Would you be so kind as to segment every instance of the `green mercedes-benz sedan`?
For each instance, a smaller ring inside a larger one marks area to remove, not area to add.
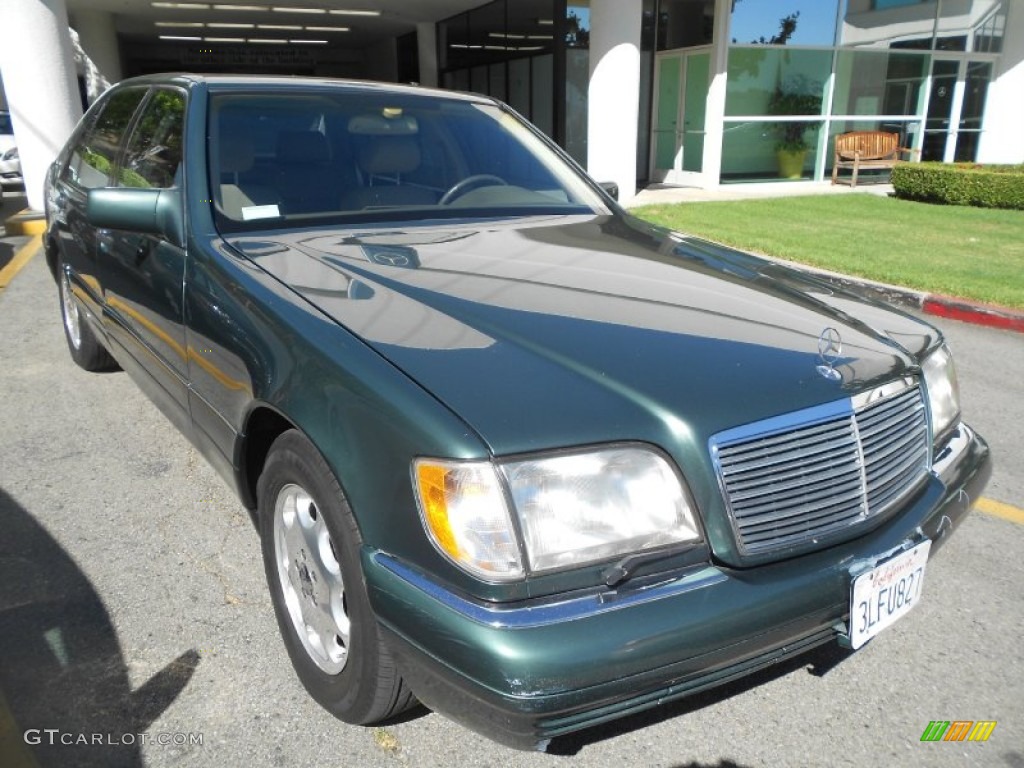
[[[766,261],[635,220],[542,134],[500,102],[473,95],[369,83],[178,75],[129,80],[112,88],[89,110],[48,175],[46,253],[57,284],[70,355],[84,369],[124,368],[230,484],[258,522],[269,589],[285,646],[301,681],[319,703],[347,723],[379,723],[420,701],[498,741],[521,748],[544,748],[552,738],[708,688],[828,642],[858,649],[928,596],[922,585],[928,562],[979,497],[991,471],[988,447],[961,419],[954,364],[938,330],[918,320]]]

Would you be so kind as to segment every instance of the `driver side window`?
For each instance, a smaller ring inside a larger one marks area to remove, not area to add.
[[[69,181],[86,189],[90,189],[107,186],[116,160],[119,146],[138,106],[147,92],[146,88],[131,88],[113,94],[100,113],[91,128],[85,132],[72,151],[66,172]]]
[[[177,185],[177,176],[182,157],[185,99],[184,94],[177,90],[161,89],[155,92],[146,104],[129,140],[119,173],[119,186],[142,188],[169,188]]]

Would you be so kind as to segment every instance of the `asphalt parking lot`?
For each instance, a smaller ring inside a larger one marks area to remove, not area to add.
[[[75,367],[66,353],[54,285],[37,256],[0,295],[0,766],[426,766],[662,766],[700,768],[763,766],[1024,766],[1024,666],[1019,649],[1024,630],[1024,525],[976,511],[928,567],[922,605],[852,656],[829,648],[752,679],[561,741],[546,755],[508,750],[423,709],[381,730],[352,727],[334,720],[309,699],[292,673],[276,628],[264,581],[257,537],[248,516],[210,468],[123,374],[88,374]],[[986,496],[1010,509],[1024,507],[1024,464],[1019,434],[1024,418],[1024,335],[941,321],[957,357],[966,417],[992,444],[997,466]],[[932,720],[990,720],[998,723],[986,743],[921,743],[921,734]]]

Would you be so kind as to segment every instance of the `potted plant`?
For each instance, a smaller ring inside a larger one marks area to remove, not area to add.
[[[777,139],[775,145],[779,168],[779,174],[782,178],[793,179],[801,178],[806,155],[811,146],[806,137],[806,132],[818,123],[794,121],[773,123],[773,129]],[[769,113],[775,115],[798,115],[803,116],[820,114],[821,106],[820,88],[802,78],[799,82],[793,81],[777,87],[768,104]]]

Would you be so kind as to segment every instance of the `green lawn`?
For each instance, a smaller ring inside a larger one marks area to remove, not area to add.
[[[936,293],[1024,309],[1024,212],[966,207],[933,205],[863,194],[777,198],[729,202],[689,203],[642,206],[631,211],[638,216],[667,227],[746,250],[870,279]]]

